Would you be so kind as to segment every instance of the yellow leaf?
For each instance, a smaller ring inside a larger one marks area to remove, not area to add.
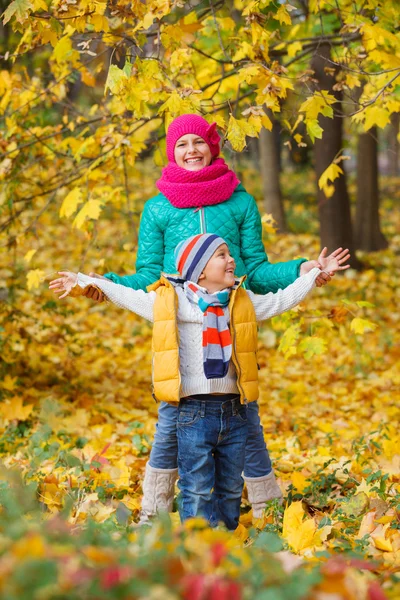
[[[390,113],[385,109],[378,106],[373,106],[366,109],[365,112],[365,117],[364,128],[366,132],[372,127],[376,125],[381,128],[385,128],[390,121]]]
[[[298,52],[302,50],[302,46],[301,42],[297,41],[293,43],[292,43],[288,46],[288,50],[287,50],[289,59],[290,58],[293,58]]]
[[[46,555],[46,551],[44,539],[38,533],[34,533],[34,534],[23,537],[16,541],[13,545],[10,550],[12,555],[21,560],[28,558],[30,559],[35,558],[42,558]]]
[[[249,533],[246,527],[241,523],[239,523],[235,531],[234,532],[234,536],[243,543],[248,539],[249,535]]]
[[[64,199],[59,212],[60,217],[70,217],[76,210],[79,204],[83,202],[83,196],[81,188],[78,187],[71,190]]]
[[[306,112],[306,119],[311,120],[317,119],[320,113],[324,116],[332,118],[333,116],[333,108],[330,106],[336,102],[337,102],[336,98],[326,90],[321,90],[316,92],[304,102],[302,104],[299,109],[299,112]]]
[[[290,26],[292,22],[289,14],[285,6],[286,5],[281,5],[277,12],[273,17],[274,19],[278,20],[281,25],[286,24]]]
[[[291,477],[293,486],[301,493],[303,492],[305,488],[309,485],[308,479],[301,473],[296,471],[294,471]]]
[[[108,32],[109,30],[109,25],[108,20],[105,16],[97,14],[95,14],[91,16],[91,23],[93,26],[95,31],[98,32]]]
[[[374,323],[368,320],[359,318],[354,318],[351,323],[350,327],[352,331],[353,331],[357,334],[363,334],[366,332],[374,331],[376,329],[377,325]]]
[[[105,86],[104,92],[106,93],[109,88],[112,94],[118,94],[122,86],[126,84],[128,78],[126,73],[116,65],[111,65],[109,69]]]
[[[33,288],[38,288],[44,279],[45,275],[45,272],[39,269],[33,269],[35,270],[30,270],[27,274],[27,286],[28,290],[35,289]]]
[[[0,405],[0,413],[4,419],[9,421],[13,420],[24,421],[29,417],[33,409],[33,404],[23,405],[23,400],[21,396],[14,396],[8,401]]]
[[[33,0],[33,6],[36,12],[37,11],[40,9],[42,9],[46,11],[48,10],[48,7],[45,1],[43,0]]]
[[[85,203],[76,216],[73,222],[73,227],[81,229],[86,219],[98,219],[104,202],[103,200],[91,199]]]
[[[246,135],[253,137],[257,137],[259,130],[257,131],[258,125],[261,130],[261,117],[259,122],[256,126],[253,118],[253,121],[237,120],[231,114],[230,116],[227,132],[227,138],[235,151],[242,151],[246,144]]]
[[[332,182],[342,174],[344,173],[340,166],[332,162],[325,170],[320,177],[318,181],[318,185],[321,190],[328,184],[328,180]]]
[[[294,552],[299,552],[313,545],[315,532],[317,528],[314,520],[310,518],[303,520],[305,515],[301,501],[297,502],[293,502],[289,507],[285,509],[283,520],[283,528],[282,535],[286,540]]]
[[[87,69],[83,69],[81,72],[81,78],[83,83],[90,87],[94,87],[96,83],[96,79],[95,78]]]
[[[386,538],[387,532],[390,527],[390,522],[385,525],[379,524],[374,531],[370,534],[376,548],[383,551],[389,552],[393,552],[393,548],[392,544],[390,540]]]
[[[153,13],[152,12],[148,12],[142,21],[142,28],[146,30],[151,26],[155,18]]]
[[[35,249],[31,249],[33,250],[29,250],[24,256],[24,260],[28,263],[30,262],[33,256],[36,252],[37,250]]]
[[[17,382],[18,378],[16,377],[12,377],[8,374],[7,374],[2,382],[0,382],[0,387],[8,391],[13,391],[17,386]]]
[[[297,353],[297,348],[295,345],[300,333],[300,324],[295,324],[287,328],[280,341],[279,348],[278,346],[279,351],[283,353],[286,359],[287,358]]]

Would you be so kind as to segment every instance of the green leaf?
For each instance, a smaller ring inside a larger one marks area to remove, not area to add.
[[[254,543],[254,547],[263,548],[268,550],[273,553],[281,551],[283,548],[283,544],[281,538],[277,534],[270,532],[263,531],[259,535]]]
[[[307,133],[314,144],[316,138],[321,139],[322,138],[323,130],[318,123],[317,119],[307,120],[306,123]]]
[[[28,15],[29,10],[33,10],[33,6],[29,0],[13,0],[3,14],[3,24],[8,23],[13,16],[18,22],[23,23],[26,19]]]
[[[309,359],[316,355],[320,355],[326,352],[326,341],[322,338],[315,336],[309,336],[304,338],[299,345],[299,351],[303,353],[305,358]]]

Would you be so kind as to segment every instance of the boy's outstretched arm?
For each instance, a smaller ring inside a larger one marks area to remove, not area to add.
[[[313,288],[316,280],[321,272],[320,268],[314,267],[311,271],[297,279],[286,288],[275,293],[270,293],[263,295],[257,295],[249,291],[248,293],[253,303],[258,321],[262,321],[287,311],[293,308],[302,301]],[[346,263],[350,256],[348,250],[343,250],[340,248],[333,252],[330,256],[325,258],[321,252],[322,262],[321,267],[324,267],[324,271],[333,274],[338,271],[347,269],[351,266]]]
[[[143,317],[152,322],[154,321],[154,303],[156,295],[154,291],[147,293],[141,290],[133,290],[122,285],[116,284],[106,279],[99,279],[87,276],[81,273],[63,272],[59,272],[60,278],[50,282],[49,287],[55,294],[59,294],[60,299],[70,295],[76,296],[84,294],[85,289],[89,286],[94,286],[100,290],[106,298],[121,308],[127,309]]]

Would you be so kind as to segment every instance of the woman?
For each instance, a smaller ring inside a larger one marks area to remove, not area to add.
[[[214,233],[225,239],[236,263],[236,276],[247,275],[246,287],[259,295],[287,287],[299,276],[311,270],[318,262],[300,259],[274,264],[269,262],[263,246],[261,220],[254,198],[247,193],[235,174],[220,156],[220,138],[214,122],[211,126],[202,116],[188,114],[176,118],[169,127],[166,139],[167,156],[169,161],[157,183],[160,193],[146,202],[141,218],[135,275],[122,276],[109,272],[105,277],[116,283],[142,290],[159,279],[161,272],[175,273],[174,249],[179,242],[199,233]],[[161,402],[159,408],[159,420],[144,480],[141,522],[145,522],[159,510],[171,510],[174,496],[174,488],[177,475],[176,406]],[[274,476],[260,421],[257,401],[248,404],[248,437],[244,473],[254,518],[261,517],[266,501],[283,497]],[[322,272],[316,284],[321,286],[331,278]],[[98,292],[92,289],[85,294],[96,300],[102,299]]]

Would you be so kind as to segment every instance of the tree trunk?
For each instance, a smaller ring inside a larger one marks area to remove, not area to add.
[[[388,140],[388,149],[387,153],[388,161],[388,174],[394,176],[399,176],[399,142],[397,137],[399,132],[400,113],[393,113],[391,119],[391,124],[389,129]]]
[[[263,205],[266,212],[272,215],[276,222],[280,232],[285,232],[287,229],[280,183],[280,161],[279,134],[277,130],[278,124],[273,120],[274,126],[272,132],[262,128],[259,138],[260,169],[263,187]]]
[[[357,159],[357,195],[355,229],[357,248],[366,251],[376,251],[387,247],[388,243],[380,228],[379,203],[378,174],[378,153],[377,130],[374,126],[369,132],[360,134],[358,138]]]
[[[329,252],[339,247],[348,248],[351,255],[351,267],[356,268],[361,268],[360,262],[356,259],[354,239],[351,220],[350,201],[347,186],[346,172],[334,181],[335,190],[331,198],[326,198],[324,192],[317,187],[317,198],[319,209],[321,247],[327,246]],[[316,139],[314,147],[315,165],[317,182],[322,174],[331,163],[343,147],[342,131],[343,117],[337,117],[331,118],[320,116],[319,123],[323,130],[322,139]],[[317,80],[319,89],[326,90],[337,98],[337,102],[333,106],[335,112],[341,112],[342,92],[332,89],[336,81],[335,74],[331,74],[332,65],[330,61],[330,46],[323,43],[319,46],[318,53],[313,57],[312,66]],[[330,71],[325,71],[325,67],[329,67]]]

